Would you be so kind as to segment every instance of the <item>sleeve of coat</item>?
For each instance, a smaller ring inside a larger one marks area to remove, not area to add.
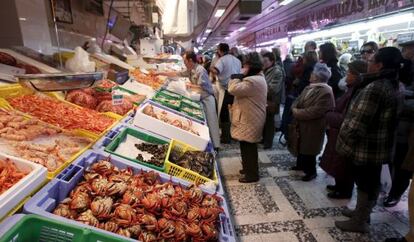
[[[233,79],[229,81],[228,88],[228,92],[234,96],[242,97],[246,96],[250,96],[253,88],[253,85],[250,80],[246,79],[241,80],[239,79]]]
[[[382,95],[380,91],[374,90],[377,88],[373,87],[369,88],[369,86],[362,90],[355,101],[353,105],[349,110],[339,132],[338,139],[342,140],[343,146],[338,148],[339,145],[337,143],[337,151],[341,154],[345,154],[352,151],[352,147],[354,147],[357,141],[362,137],[366,135],[368,127],[374,121],[374,117],[379,107],[379,103]]]
[[[280,100],[281,91],[283,79],[283,72],[281,68],[280,67],[276,67],[274,72],[270,75],[270,81],[268,85],[268,96],[273,96],[278,98],[275,99]]]
[[[297,113],[293,116],[298,120],[309,120],[318,119],[324,117],[328,111],[332,110],[334,106],[333,99],[330,92],[326,92],[322,94],[322,95],[312,106],[305,108],[297,109]]]
[[[342,123],[344,119],[344,115],[342,113],[333,111],[331,111],[326,114],[326,118],[327,124],[332,128],[340,129]]]

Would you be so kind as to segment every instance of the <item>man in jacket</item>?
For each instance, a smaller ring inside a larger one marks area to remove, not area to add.
[[[368,60],[368,74],[364,75],[361,83],[359,87],[360,91],[355,95],[351,102],[338,136],[336,147],[338,153],[352,160],[355,180],[358,188],[357,197],[357,204],[354,211],[344,209],[343,214],[352,218],[347,221],[336,221],[335,225],[342,230],[352,232],[360,232],[365,233],[369,231],[369,226],[367,222],[379,196],[382,165],[389,162],[392,158],[392,151],[396,121],[398,101],[398,82],[397,78],[402,58],[400,51],[394,47],[386,47],[381,49],[373,56]]]
[[[263,55],[264,73],[267,84],[268,89],[267,96],[266,119],[265,126],[263,131],[263,135],[264,149],[268,149],[272,148],[275,131],[274,116],[280,112],[280,105],[282,97],[283,77],[284,77],[282,67],[276,63],[275,56],[270,52],[268,52]]]
[[[220,43],[218,46],[217,53],[219,57],[216,63],[210,68],[212,73],[218,76],[219,85],[221,90],[218,105],[219,105],[219,116],[221,127],[221,143],[230,143],[231,139],[230,128],[231,126],[229,113],[228,106],[233,103],[234,98],[228,91],[228,84],[230,80],[231,75],[241,73],[241,61],[229,53],[229,45],[225,43]]]

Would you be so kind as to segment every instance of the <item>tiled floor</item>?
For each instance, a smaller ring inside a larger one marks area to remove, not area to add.
[[[306,183],[299,180],[301,173],[288,170],[295,164],[295,158],[290,155],[283,146],[276,143],[271,151],[259,149],[260,174],[261,178],[258,183],[242,184],[238,182],[239,176],[238,172],[241,167],[239,146],[235,143],[223,147],[219,157],[220,166],[224,181],[226,194],[230,204],[237,235],[240,241],[253,242],[292,242],[296,241],[309,242],[329,242],[333,241],[342,242],[380,242],[389,237],[402,236],[408,229],[407,198],[405,194],[398,206],[388,209],[381,206],[381,199],[373,212],[370,233],[365,235],[343,232],[334,227],[334,220],[345,220],[340,214],[341,208],[346,206],[355,207],[355,194],[352,200],[333,200],[326,197],[326,185],[332,183],[332,178],[328,177],[322,170],[318,168],[318,176],[316,180]]]

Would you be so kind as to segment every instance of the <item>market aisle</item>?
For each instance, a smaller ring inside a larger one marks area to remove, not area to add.
[[[311,182],[306,183],[299,180],[301,173],[288,170],[295,162],[295,158],[290,155],[286,149],[279,145],[270,151],[259,150],[260,173],[261,179],[259,183],[247,184],[238,183],[238,172],[241,168],[238,144],[226,145],[220,155],[219,160],[224,178],[228,198],[232,208],[236,230],[241,241],[252,242],[292,242],[297,241],[310,242],[315,241],[326,242],[335,241],[342,242],[370,241],[381,242],[388,237],[398,237],[406,232],[408,227],[407,194],[403,196],[402,202],[396,207],[389,209],[384,208],[381,204],[375,208],[372,217],[371,231],[369,235],[363,235],[351,233],[345,233],[335,228],[334,221],[344,219],[340,214],[341,207],[348,205],[353,208],[355,204],[355,193],[353,200],[348,204],[348,200],[331,200],[326,197],[325,184],[331,184],[332,178],[328,177],[322,170],[318,168],[318,178]]]

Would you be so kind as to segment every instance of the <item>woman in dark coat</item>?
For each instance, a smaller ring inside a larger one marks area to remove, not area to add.
[[[327,66],[331,68],[332,75],[328,82],[328,83],[332,88],[335,98],[336,98],[340,97],[343,93],[343,91],[339,88],[338,84],[342,77],[341,71],[338,65],[338,60],[336,54],[336,49],[333,43],[329,42],[326,42],[319,47],[320,50],[319,55],[320,60],[324,63],[328,65]]]
[[[321,151],[323,145],[326,128],[325,114],[334,108],[334,100],[331,87],[326,83],[331,75],[329,68],[324,64],[318,62],[315,66],[310,79],[310,85],[305,88],[302,93],[292,105],[292,110],[293,116],[298,125],[299,133],[299,147],[297,161],[297,167],[301,167],[306,175],[302,177],[302,181],[310,181],[316,178],[316,157]]]
[[[359,75],[367,72],[367,64],[363,61],[354,61],[348,65],[349,68],[347,72],[346,80],[348,89],[345,94],[336,100],[336,105],[334,110],[327,113],[326,118],[328,129],[327,133],[328,137],[328,141],[324,151],[320,165],[323,170],[335,178],[335,185],[328,185],[327,188],[329,190],[328,197],[340,199],[347,199],[351,198],[354,185],[354,181],[350,164],[352,163],[344,157],[338,155],[335,148],[338,134],[341,126],[354,89],[359,84]]]

